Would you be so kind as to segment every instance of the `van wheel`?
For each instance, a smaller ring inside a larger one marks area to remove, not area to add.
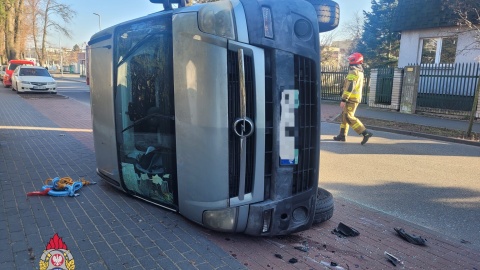
[[[333,216],[334,207],[334,203],[333,196],[330,192],[324,189],[320,188],[318,188],[315,209],[314,219],[313,224],[318,224],[328,220]]]

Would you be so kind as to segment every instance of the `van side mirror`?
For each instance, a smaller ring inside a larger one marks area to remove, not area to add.
[[[339,5],[335,1],[329,0],[307,0],[313,5],[316,11],[317,15],[317,19],[319,28],[319,32],[325,32],[330,31],[334,29],[338,26],[340,18],[340,10]]]

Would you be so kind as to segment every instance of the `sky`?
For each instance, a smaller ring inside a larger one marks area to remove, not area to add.
[[[162,9],[162,5],[158,4],[153,4],[148,0],[60,0],[61,3],[70,5],[71,9],[76,11],[76,15],[73,19],[71,25],[65,25],[70,31],[72,35],[71,39],[67,38],[56,33],[52,33],[50,41],[52,47],[59,47],[72,48],[76,44],[83,48],[83,44],[89,41],[91,36],[99,31],[99,18],[100,20],[100,27],[104,29],[122,22],[156,12]],[[362,10],[371,11],[371,0],[336,0],[340,7],[340,22],[339,29],[345,23],[349,21],[352,15],[358,12],[362,14]],[[94,15],[93,13],[99,14],[100,16]]]

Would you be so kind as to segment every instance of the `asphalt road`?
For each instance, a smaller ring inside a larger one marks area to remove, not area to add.
[[[74,99],[89,106],[90,106],[90,89],[88,85],[86,85],[86,83],[69,80],[68,79],[56,78],[57,84],[58,85],[57,90],[58,94],[65,96],[67,96],[72,99]]]
[[[480,180],[478,169],[480,168],[480,149],[474,146],[430,140],[409,136],[377,131],[365,146],[360,145],[361,137],[351,132],[347,143],[333,141],[332,136],[338,133],[338,124],[322,123],[320,185],[331,191],[335,195],[434,230],[448,236],[466,240],[480,248]]]
[[[361,137],[351,132],[347,143],[335,142],[330,138],[338,132],[338,124],[322,123],[320,185],[340,197],[431,229],[446,235],[471,242],[475,246],[480,247],[480,190],[479,172],[480,164],[480,149],[474,146],[430,140],[409,136],[377,131],[366,146],[360,146]],[[86,105],[90,105],[90,88],[84,83],[61,79],[57,79],[58,85],[58,93],[78,101]]]

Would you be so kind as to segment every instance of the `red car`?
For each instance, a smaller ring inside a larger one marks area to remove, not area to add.
[[[34,64],[34,62],[27,60],[10,60],[8,63],[8,65],[5,71],[5,74],[3,78],[3,86],[8,88],[9,87],[12,85],[12,75],[16,67],[22,65],[29,65],[33,66]]]

